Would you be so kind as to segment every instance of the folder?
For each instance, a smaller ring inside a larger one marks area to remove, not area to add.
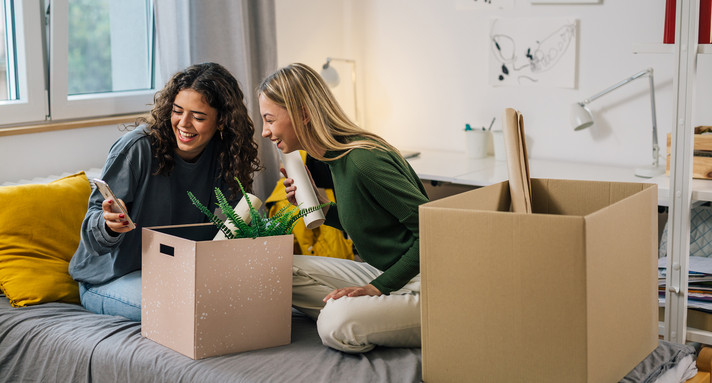
[[[510,192],[512,204],[512,211],[522,213],[532,213],[532,203],[531,184],[526,145],[523,122],[523,117],[517,110],[510,108],[506,108],[504,112],[503,125],[503,133],[506,150]]]

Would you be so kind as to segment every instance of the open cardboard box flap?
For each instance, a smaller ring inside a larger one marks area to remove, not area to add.
[[[620,380],[657,346],[657,184],[532,179],[532,214],[510,212],[509,182],[504,182],[420,205],[423,338],[423,372],[425,381],[474,381],[580,382],[607,382]]]

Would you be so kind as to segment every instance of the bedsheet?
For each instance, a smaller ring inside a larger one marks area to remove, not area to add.
[[[619,383],[677,383],[684,382],[692,377],[696,374],[697,370],[695,363],[696,349],[690,345],[683,345],[670,342],[661,339],[655,349],[639,364],[622,379]]]
[[[113,316],[93,314],[78,305],[59,303],[50,303],[22,308],[12,308],[5,296],[0,296],[0,382],[202,382],[421,382],[421,352],[419,348],[377,348],[366,354],[347,354],[322,346],[314,321],[295,311],[292,317],[292,339],[289,345],[198,360],[194,360],[140,336],[140,323]]]

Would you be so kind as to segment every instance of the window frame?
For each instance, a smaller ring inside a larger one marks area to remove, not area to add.
[[[49,75],[50,80],[49,99],[51,120],[59,120],[117,115],[149,111],[153,101],[153,97],[156,91],[155,82],[155,33],[151,32],[151,40],[153,60],[153,67],[150,74],[152,85],[150,89],[134,91],[125,91],[98,93],[81,95],[68,95],[68,16],[69,0],[50,0]],[[153,18],[153,6],[150,11]]]
[[[0,130],[17,126],[125,115],[148,112],[151,108],[158,78],[158,62],[155,33],[155,18],[153,6],[147,7],[147,20],[153,20],[148,43],[150,47],[148,60],[153,64],[148,75],[151,85],[150,89],[134,91],[120,91],[79,95],[68,95],[68,22],[69,0],[0,0],[0,6],[7,4],[14,6],[14,31],[6,31],[15,35],[16,80],[20,99],[0,101]],[[119,69],[129,71],[124,66]]]
[[[18,100],[0,100],[0,126],[13,124],[44,121],[47,115],[47,97],[45,89],[45,77],[44,60],[42,46],[42,13],[38,1],[25,1],[1,0],[6,4],[12,3],[13,8],[12,15],[6,15],[6,20],[13,19],[14,23],[14,34],[15,38],[14,53],[8,52],[8,56],[14,55],[17,65],[15,69],[17,74],[16,81],[19,94]]]

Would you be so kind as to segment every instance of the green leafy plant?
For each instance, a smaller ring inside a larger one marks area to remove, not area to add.
[[[295,224],[301,218],[326,206],[332,205],[334,203],[323,204],[303,209],[299,209],[292,205],[288,205],[282,208],[270,217],[254,208],[243,187],[239,179],[235,178],[248,205],[250,217],[249,224],[238,215],[236,213],[219,188],[215,188],[215,193],[217,201],[217,205],[226,217],[228,221],[232,223],[236,229],[233,231],[218,217],[213,213],[204,205],[189,191],[187,193],[193,204],[214,224],[224,233],[227,239],[244,238],[253,238],[291,234]]]

